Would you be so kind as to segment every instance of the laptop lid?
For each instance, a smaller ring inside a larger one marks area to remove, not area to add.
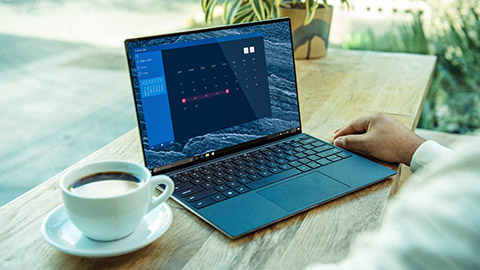
[[[153,173],[161,173],[192,165],[247,148],[302,132],[301,128],[292,44],[290,22],[287,18],[211,28],[126,40],[125,44],[145,163]]]

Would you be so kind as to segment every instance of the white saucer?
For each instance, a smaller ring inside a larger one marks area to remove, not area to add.
[[[51,211],[47,217],[43,221],[41,230],[44,238],[50,245],[59,250],[69,254],[85,257],[112,257],[132,252],[148,245],[163,235],[170,226],[173,218],[171,208],[165,203],[164,203],[152,210],[146,215],[137,228],[132,234],[120,240],[105,242],[94,241],[84,236],[70,220],[63,204]]]

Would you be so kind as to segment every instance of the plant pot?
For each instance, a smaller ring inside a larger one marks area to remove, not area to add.
[[[280,17],[288,16],[291,20],[291,24],[293,36],[294,55],[296,59],[308,59],[319,58],[325,56],[327,51],[331,20],[332,20],[333,6],[323,7],[319,6],[311,23],[307,25],[304,25],[306,14],[306,10],[301,8],[290,8],[280,7]]]

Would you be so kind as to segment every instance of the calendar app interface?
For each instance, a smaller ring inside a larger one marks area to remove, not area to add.
[[[271,111],[263,35],[259,32],[247,34],[205,39],[139,49],[135,56],[149,145],[153,149],[215,131],[235,126],[262,118],[271,116]]]

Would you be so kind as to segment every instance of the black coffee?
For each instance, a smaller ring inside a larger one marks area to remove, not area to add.
[[[120,195],[135,189],[143,182],[141,179],[131,174],[123,172],[103,172],[86,176],[73,183],[69,188],[72,193],[84,197],[92,197],[96,198],[101,197],[108,197]]]

